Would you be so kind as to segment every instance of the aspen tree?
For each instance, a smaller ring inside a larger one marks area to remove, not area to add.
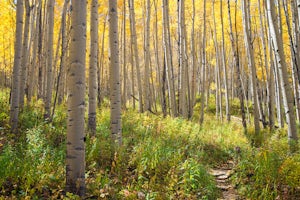
[[[121,115],[121,103],[120,84],[120,80],[119,57],[119,53],[118,30],[118,25],[117,4],[117,0],[109,0],[109,36],[110,58],[110,86],[111,116],[111,120],[110,124],[113,146],[114,147],[119,147],[122,143],[122,138]]]
[[[66,67],[68,51],[68,47],[69,41],[68,43],[70,24],[70,17],[68,17],[67,12],[68,7],[70,0],[66,0],[64,1],[62,17],[61,22],[62,29],[61,36],[62,34],[61,47],[60,67],[59,81],[58,88],[59,86],[58,93],[58,104],[61,104],[63,101],[65,95],[65,91]]]
[[[184,118],[188,118],[187,101],[186,93],[188,88],[187,87],[187,81],[186,76],[187,70],[186,68],[185,49],[185,7],[184,0],[180,0],[179,2],[178,0],[178,8],[179,6],[178,13],[178,21],[179,37],[178,35],[179,41],[179,60],[180,74],[179,103],[179,112]]]
[[[204,8],[203,17],[203,30],[202,35],[203,33],[202,40],[202,67],[201,76],[202,81],[201,92],[201,102],[200,119],[200,124],[202,124],[204,120],[204,109],[205,91],[205,77],[206,59],[206,0],[204,0],[203,3],[203,10]]]
[[[43,30],[44,24],[42,18],[42,0],[39,2],[41,2],[37,20],[39,21],[38,32],[38,93],[37,97],[38,99],[42,99],[44,96],[44,92],[43,87],[44,83],[43,74],[44,74],[43,69],[44,63],[43,48],[44,44],[43,42],[44,34]]]
[[[67,143],[66,166],[66,191],[81,196],[85,196],[85,138],[84,127],[85,105],[85,81],[86,37],[86,20],[87,10],[86,8],[87,0],[78,0],[72,1],[71,28],[70,55],[69,59],[70,63],[68,67],[67,83],[68,93],[68,103],[67,101],[68,109],[67,132],[67,138],[66,145]]]
[[[299,99],[299,80],[297,72],[298,68],[299,70],[298,63],[299,63],[298,58],[295,42],[296,38],[295,39],[293,38],[291,25],[289,19],[290,19],[288,11],[288,5],[286,1],[287,0],[283,0],[283,6],[286,20],[287,30],[289,38],[291,54],[292,56],[291,63],[293,67],[292,68],[292,73],[293,91],[295,101],[296,115],[298,122],[300,118],[300,114],[299,110],[300,108]]]
[[[97,96],[97,74],[98,52],[98,0],[92,0],[91,3],[91,21],[90,32],[91,36],[90,43],[90,53],[89,74],[89,98],[88,123],[88,127],[94,135],[96,131],[96,118]]]
[[[51,113],[51,107],[52,91],[52,87],[53,67],[53,43],[54,23],[54,6],[55,0],[48,0],[47,9],[48,28],[47,37],[47,65],[46,63],[47,69],[47,73],[46,92],[45,111],[45,118],[49,118]]]
[[[32,32],[31,33],[32,47],[31,58],[28,70],[28,80],[27,87],[28,91],[27,98],[28,103],[30,103],[33,95],[34,95],[37,84],[36,81],[37,77],[38,57],[40,55],[37,55],[38,49],[39,43],[38,45],[39,39],[39,33],[40,21],[39,19],[41,10],[42,0],[38,0],[35,2],[33,15],[31,18],[31,23],[32,29],[31,27]]]
[[[294,110],[293,105],[294,101],[288,77],[287,65],[285,59],[282,36],[281,38],[280,35],[278,25],[276,18],[274,2],[270,0],[266,0],[267,9],[269,26],[271,36],[274,49],[274,53],[277,59],[278,68],[279,76],[281,84],[283,96],[283,100],[285,113],[288,126],[288,138],[292,152],[296,146],[293,144],[298,140],[296,123]]]
[[[190,112],[191,110],[190,116],[194,115],[193,114],[193,107],[195,103],[196,91],[196,67],[197,63],[196,58],[196,54],[195,31],[195,18],[196,14],[195,9],[195,0],[192,1],[193,7],[192,5],[193,10],[192,15],[192,22],[191,39],[191,46],[192,66],[191,84],[191,100],[189,104],[190,106]]]
[[[135,15],[134,4],[134,0],[128,0],[129,7],[130,21],[131,38],[132,46],[134,53],[134,57],[136,70],[137,80],[138,91],[139,101],[139,112],[144,112],[143,105],[144,102],[143,97],[143,93],[141,77],[140,66],[139,58],[138,53],[137,39],[136,28]]]
[[[239,99],[242,118],[242,123],[245,131],[247,128],[246,115],[244,102],[244,98],[242,86],[242,79],[240,71],[239,51],[238,44],[238,37],[237,32],[235,36],[234,37],[233,31],[231,15],[230,0],[227,1],[228,7],[228,15],[229,21],[230,37],[232,48],[234,58],[235,66],[235,71],[237,82],[237,95]],[[235,0],[235,9],[237,5],[237,0]],[[236,19],[236,11],[235,13],[235,19]],[[235,20],[235,24],[236,24],[236,20]]]
[[[228,77],[226,63],[226,59],[225,42],[224,31],[223,8],[223,1],[221,0],[220,3],[220,10],[221,20],[222,38],[222,58],[223,74],[224,82],[225,92],[225,96],[226,114],[226,118],[229,123],[230,120],[230,101],[229,97],[228,82]]]
[[[257,98],[257,79],[255,62],[254,60],[253,45],[251,41],[251,31],[250,14],[248,11],[248,3],[250,3],[246,0],[242,0],[242,1],[243,23],[245,47],[247,52],[247,57],[248,65],[251,71],[251,91],[253,98],[252,97],[254,112],[254,119],[255,133],[258,134],[260,130],[259,119],[259,114]]]
[[[173,117],[177,117],[178,113],[176,103],[175,89],[174,76],[172,59],[172,55],[170,39],[170,34],[169,13],[169,5],[168,0],[162,0],[163,20],[163,38],[164,54],[166,71],[166,75],[168,86],[168,93],[170,105],[171,115]]]
[[[99,108],[100,106],[103,98],[102,93],[102,79],[104,79],[103,70],[104,72],[104,58],[105,38],[106,26],[107,20],[106,20],[108,15],[106,13],[106,16],[103,25],[103,30],[101,42],[101,48],[99,61],[98,78],[98,93],[97,95],[98,103]]]
[[[27,71],[28,73],[27,67],[28,69],[29,50],[29,40],[30,22],[31,10],[30,3],[29,1],[25,1],[25,20],[23,38],[22,57],[21,61],[20,78],[20,88],[19,103],[20,109],[22,109],[24,105],[25,89],[27,77]]]
[[[127,70],[127,59],[126,55],[127,51],[126,52],[127,47],[126,38],[127,34],[126,36],[126,1],[124,0],[123,3],[123,23],[122,21],[123,36],[122,34],[123,40],[123,59],[123,91],[121,100],[122,100],[123,107],[126,108],[127,96]]]
[[[146,3],[146,18],[145,37],[145,42],[144,49],[145,61],[144,80],[143,84],[144,100],[144,111],[151,111],[151,104],[150,85],[150,75],[151,77],[150,70],[150,31],[151,11],[151,5],[150,0],[147,0]]]
[[[22,44],[23,22],[24,4],[23,0],[18,0],[17,2],[16,19],[16,30],[15,34],[14,55],[13,73],[12,82],[11,95],[10,116],[10,120],[11,130],[13,133],[17,133],[18,129],[18,124],[19,106],[20,80],[19,81],[20,72],[20,68],[22,53]]]

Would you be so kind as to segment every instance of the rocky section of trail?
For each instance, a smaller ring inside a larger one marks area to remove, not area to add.
[[[234,171],[233,170],[234,165],[233,161],[228,161],[228,162],[210,170],[210,174],[214,176],[217,184],[217,187],[221,190],[222,196],[221,194],[220,200],[239,200],[241,199],[238,195],[236,190],[229,180],[230,176],[232,175]]]

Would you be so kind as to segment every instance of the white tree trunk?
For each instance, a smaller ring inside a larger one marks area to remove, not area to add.
[[[278,24],[276,18],[275,10],[274,6],[274,2],[270,0],[266,0],[268,13],[269,28],[274,48],[274,52],[277,59],[279,76],[281,84],[283,96],[284,108],[286,116],[286,118],[288,126],[288,136],[289,142],[296,141],[298,140],[296,123],[295,116],[295,112],[293,106],[294,101],[289,81],[287,69],[287,65],[285,59],[283,44],[283,41],[278,31]]]
[[[24,7],[23,0],[19,0],[17,1],[16,22],[16,29],[15,36],[14,53],[14,60],[13,71],[12,84],[11,97],[10,118],[11,131],[16,134],[18,130],[18,121],[19,107],[19,103],[20,81],[19,77],[20,75],[20,68],[22,53],[22,43],[23,23],[23,19]]]
[[[67,138],[66,145],[67,143],[66,166],[66,191],[80,196],[84,196],[85,192],[85,136],[84,127],[85,105],[85,85],[86,39],[86,17],[87,13],[86,8],[87,4],[87,0],[78,0],[72,1],[71,30],[70,55],[69,59],[70,63],[68,67],[67,83],[68,91],[68,103],[67,101],[68,109],[67,132]]]
[[[90,50],[89,81],[89,99],[88,122],[88,126],[92,133],[96,133],[96,118],[97,96],[97,85],[98,87],[97,80],[97,75],[98,53],[98,0],[92,0],[91,5],[91,27],[90,32],[91,36],[90,45]]]
[[[118,30],[117,0],[110,0],[109,3],[109,34],[110,56],[110,90],[111,112],[111,121],[110,125],[113,145],[119,146],[122,144],[122,140],[121,117],[121,101],[120,84],[120,80],[119,57],[119,53]]]

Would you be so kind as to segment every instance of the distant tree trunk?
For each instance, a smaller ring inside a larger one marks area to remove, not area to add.
[[[166,69],[167,76],[168,90],[169,98],[171,114],[172,117],[177,117],[178,113],[177,110],[176,101],[175,88],[174,77],[172,59],[172,55],[170,39],[170,34],[169,15],[169,5],[168,0],[161,0],[163,1],[162,5],[163,13],[163,40],[164,50]]]
[[[230,38],[233,52],[235,64],[235,68],[237,80],[237,93],[240,102],[240,106],[242,118],[242,123],[245,131],[247,129],[246,114],[244,106],[244,98],[242,86],[242,79],[241,75],[239,58],[238,41],[237,34],[236,32],[236,37],[234,38],[232,27],[231,13],[230,4],[230,0],[227,1],[228,7],[229,26],[230,30]],[[237,6],[237,0],[235,0],[235,6]],[[235,20],[236,18],[236,11],[235,13]],[[235,23],[236,25],[236,20]]]
[[[65,94],[66,70],[67,57],[68,53],[68,49],[69,27],[70,19],[67,20],[67,10],[70,0],[65,0],[63,8],[62,18],[61,22],[62,26],[62,33],[61,48],[60,67],[60,72],[58,86],[58,104],[60,104],[63,102]]]
[[[51,116],[50,120],[52,121],[55,112],[57,100],[59,105],[60,104],[61,104],[63,100],[64,92],[64,82],[66,78],[65,75],[65,67],[67,48],[67,37],[66,30],[67,26],[66,19],[66,13],[69,0],[65,0],[64,2],[62,14],[60,29],[60,34],[57,45],[55,62],[54,65],[55,67],[57,64],[58,60],[60,60],[60,66],[57,73],[57,78],[54,99]],[[61,53],[60,57],[58,54],[61,47]],[[60,44],[61,41],[61,46]]]
[[[43,77],[44,71],[43,69],[44,67],[43,62],[44,64],[43,47],[44,46],[43,39],[44,35],[43,30],[43,26],[44,26],[42,18],[42,0],[41,0],[41,4],[39,9],[38,16],[39,23],[38,30],[38,93],[37,98],[40,99],[44,98],[44,92],[43,88],[44,82]]]
[[[285,110],[286,118],[288,126],[288,137],[290,144],[291,150],[293,151],[296,146],[294,143],[298,140],[296,123],[293,105],[294,101],[290,85],[288,78],[287,66],[286,64],[283,45],[283,41],[278,31],[279,30],[277,20],[276,22],[276,17],[274,5],[274,2],[270,0],[266,0],[267,7],[268,13],[268,17],[270,32],[272,40],[274,47],[274,52],[276,56],[278,64],[278,69],[283,95],[284,108]]]
[[[259,121],[259,114],[257,98],[257,79],[255,62],[254,60],[253,45],[251,41],[251,31],[250,14],[248,11],[248,5],[247,0],[242,0],[243,19],[244,33],[245,44],[247,52],[248,58],[248,65],[251,71],[251,81],[252,91],[253,99],[252,97],[253,103],[254,113],[254,119],[255,133],[258,134],[260,130]]]
[[[120,80],[119,57],[119,53],[118,30],[118,25],[117,4],[117,0],[109,1],[109,34],[110,56],[110,90],[111,112],[111,133],[112,137],[113,147],[119,147],[122,143],[122,139],[121,116],[121,103],[120,84]]]
[[[90,45],[90,56],[89,77],[89,98],[88,123],[88,127],[94,135],[96,132],[96,118],[97,96],[97,74],[98,52],[98,0],[92,0],[91,5],[91,21],[90,32],[91,36]]]
[[[35,10],[34,15],[35,16],[31,17],[32,23],[32,38],[31,38],[33,42],[32,47],[31,63],[30,63],[28,71],[28,81],[27,85],[28,89],[27,99],[28,103],[31,103],[32,97],[34,94],[35,82],[36,78],[37,60],[38,43],[39,33],[39,21],[40,23],[39,17],[40,17],[39,13],[41,9],[41,0],[39,0],[35,5]]]
[[[20,79],[19,80],[20,74],[20,67],[22,55],[22,44],[23,22],[24,4],[23,0],[17,0],[16,21],[15,43],[14,52],[14,58],[13,73],[12,82],[11,95],[10,116],[10,121],[11,129],[12,133],[17,133],[18,131],[18,121],[19,107]]]
[[[224,29],[224,23],[223,16],[224,18],[223,11],[223,1],[220,1],[220,12],[221,18],[222,36],[222,58],[223,74],[224,82],[225,92],[225,96],[226,114],[226,118],[229,123],[230,119],[230,103],[229,96],[228,83],[228,79],[226,63],[226,53],[225,46]]]
[[[191,41],[191,48],[192,64],[191,62],[192,67],[191,84],[191,100],[189,104],[190,106],[190,116],[193,116],[193,108],[195,103],[196,93],[196,68],[197,64],[196,57],[196,50],[195,33],[195,18],[196,14],[195,7],[195,0],[192,1],[193,5],[192,20]]]
[[[105,78],[103,77],[104,63],[104,54],[105,48],[104,50],[105,44],[105,34],[106,30],[107,14],[106,16],[103,25],[103,29],[101,47],[100,58],[99,62],[98,77],[98,94],[97,92],[98,100],[98,106],[100,107],[103,97],[102,92],[103,94],[101,80]]]
[[[155,52],[155,57],[156,69],[158,86],[158,97],[162,108],[163,116],[165,117],[167,114],[166,100],[165,93],[165,77],[166,79],[165,70],[165,65],[163,60],[163,71],[161,74],[161,64],[159,54],[159,49],[158,30],[158,11],[157,0],[154,1],[155,16],[154,25],[153,23],[154,31],[154,37],[153,35],[154,40],[153,40]]]
[[[267,101],[268,102],[267,104],[269,120],[269,126],[271,131],[274,127],[274,87],[273,83],[274,79],[274,75],[272,69],[272,65],[273,65],[271,61],[268,63],[267,47],[266,43],[264,30],[266,26],[265,25],[263,19],[263,17],[266,15],[262,13],[261,4],[261,0],[258,0],[259,17],[259,21],[261,25],[260,37],[262,45],[264,58],[264,64],[266,73],[266,77]]]
[[[138,52],[137,38],[136,31],[135,15],[134,6],[134,0],[128,0],[129,6],[130,20],[131,40],[134,52],[135,63],[137,76],[138,93],[139,97],[139,112],[144,112],[143,107],[143,102],[144,104],[143,98],[142,83],[141,79],[140,66]]]
[[[47,84],[45,108],[45,118],[49,118],[51,114],[51,105],[52,93],[52,89],[53,63],[53,43],[54,23],[54,8],[55,0],[48,0],[47,10],[48,18],[48,23],[47,42]]]
[[[85,194],[85,136],[84,127],[85,105],[85,80],[86,36],[86,17],[87,13],[86,8],[87,4],[87,0],[79,0],[75,1],[72,1],[71,28],[70,54],[67,81],[68,89],[68,103],[67,138],[66,145],[67,143],[66,164],[66,191],[83,197]]]
[[[24,105],[25,89],[27,77],[27,73],[29,54],[29,34],[31,10],[29,1],[25,1],[25,11],[26,9],[25,16],[25,21],[23,37],[22,57],[20,73],[20,86],[19,105],[20,109],[22,109]]]
[[[143,88],[144,96],[144,111],[151,111],[151,104],[150,85],[150,78],[151,74],[149,73],[150,71],[150,30],[151,12],[151,7],[150,0],[147,0],[146,7],[146,23],[145,40],[144,38],[145,44],[144,48],[145,58],[145,64]]]
[[[201,76],[202,81],[201,92],[201,104],[200,117],[199,121],[201,125],[202,124],[204,120],[204,111],[205,93],[205,77],[206,59],[206,0],[204,0],[203,3],[203,10],[204,8],[203,15],[203,30],[202,35],[203,33],[202,40],[202,71]]]
[[[127,77],[128,71],[126,65],[127,67],[127,61],[126,56],[127,52],[126,39],[126,1],[124,0],[123,5],[123,20],[122,24],[123,34],[123,68],[123,87],[122,100],[122,104],[124,108],[126,108],[127,96]]]
[[[185,40],[186,42],[185,35],[185,7],[184,0],[180,0],[179,2],[178,0],[178,8],[179,6],[178,13],[178,21],[179,37],[178,35],[179,41],[179,59],[180,75],[179,104],[179,112],[184,118],[188,118],[187,101],[187,81],[186,77],[187,71],[186,66],[186,62],[185,53],[186,55],[185,46]]]

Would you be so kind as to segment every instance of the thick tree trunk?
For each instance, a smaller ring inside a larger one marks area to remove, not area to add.
[[[67,143],[66,166],[66,191],[81,196],[85,196],[85,136],[84,127],[85,105],[85,80],[86,36],[86,17],[87,13],[86,8],[87,4],[87,0],[77,0],[72,2],[71,31],[70,54],[67,80],[68,96],[68,103],[67,138],[66,145]]]
[[[23,0],[19,0],[17,1],[16,22],[15,43],[14,58],[13,73],[12,82],[11,95],[10,116],[10,120],[11,130],[13,133],[17,133],[18,129],[18,121],[19,107],[20,79],[20,67],[22,55],[22,44],[23,22],[24,4]]]
[[[122,143],[122,138],[121,115],[121,101],[120,84],[120,80],[119,57],[119,53],[118,30],[118,25],[117,4],[117,0],[112,0],[114,1],[109,1],[109,34],[110,56],[110,90],[111,112],[111,121],[110,125],[113,145],[114,148],[119,147]]]

